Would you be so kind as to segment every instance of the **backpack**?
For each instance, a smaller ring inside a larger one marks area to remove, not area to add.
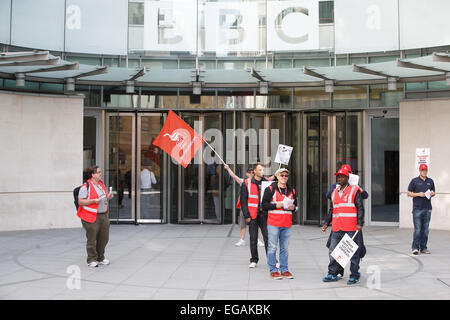
[[[79,205],[78,200],[78,198],[79,192],[81,187],[86,184],[87,186],[87,191],[89,194],[89,183],[85,182],[87,183],[84,183],[80,186],[76,187],[73,191],[74,200],[74,204],[78,212]]]

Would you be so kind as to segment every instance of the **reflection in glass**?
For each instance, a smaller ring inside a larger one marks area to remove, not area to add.
[[[132,116],[112,116],[109,117],[108,132],[108,159],[106,171],[106,184],[112,186],[115,193],[115,197],[111,201],[109,205],[110,220],[127,219],[132,219],[132,157]]]
[[[143,116],[141,119],[141,168],[139,180],[140,190],[140,219],[162,219],[162,195],[161,197],[162,183],[161,175],[163,168],[163,153],[161,149],[152,144],[154,140],[159,134],[161,127],[161,118],[158,116]]]

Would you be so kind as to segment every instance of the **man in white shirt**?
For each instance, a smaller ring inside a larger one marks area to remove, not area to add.
[[[141,185],[140,183],[141,189],[150,189],[152,188],[152,184],[154,185],[157,183],[155,175],[151,170],[151,166],[148,166],[148,168],[146,167],[145,166],[141,172],[141,178],[140,176],[141,181]]]

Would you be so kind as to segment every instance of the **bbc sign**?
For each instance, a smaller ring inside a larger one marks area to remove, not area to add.
[[[144,50],[155,51],[177,51],[196,52],[198,43],[199,51],[216,52],[245,51],[250,52],[265,50],[267,40],[267,51],[278,51],[317,50],[319,46],[318,0],[264,1],[240,2],[199,2],[199,7],[197,11],[197,0],[174,0],[172,1],[146,1],[144,12]],[[267,31],[264,26],[267,20]],[[199,28],[197,28],[197,13]]]

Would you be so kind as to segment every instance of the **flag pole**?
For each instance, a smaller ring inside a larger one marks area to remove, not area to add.
[[[222,158],[220,156],[215,150],[216,149],[212,148],[210,144],[204,139],[204,141],[211,149],[211,150],[215,152],[215,153],[222,162],[225,166],[226,165]]]

